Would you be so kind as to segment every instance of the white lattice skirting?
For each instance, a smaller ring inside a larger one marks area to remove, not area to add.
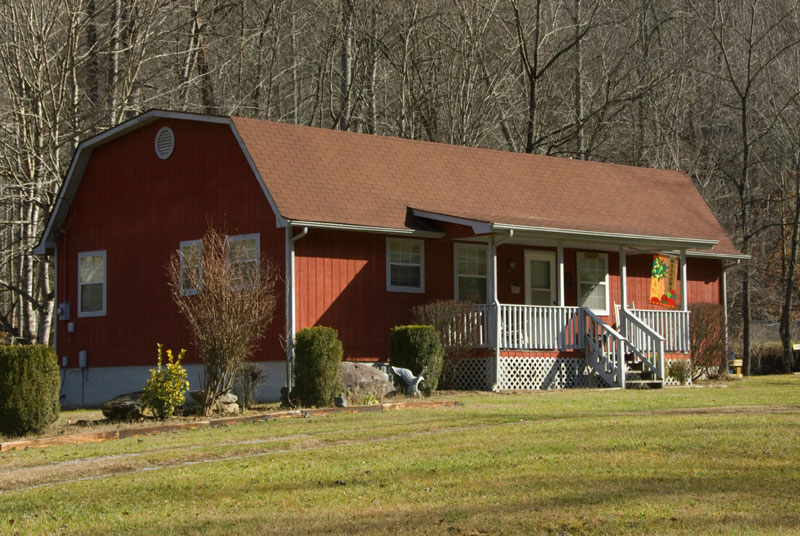
[[[508,358],[500,357],[500,380],[496,388],[500,390],[525,390],[556,389],[578,387],[600,387],[602,383],[582,358],[546,357],[514,357]],[[454,383],[455,389],[486,390],[492,386],[493,358],[475,358],[462,361]]]
[[[461,361],[456,375],[454,381],[454,388],[464,390],[486,390],[491,386],[492,362],[492,358],[474,358],[472,359],[466,359]]]
[[[583,358],[550,357],[500,357],[500,379],[496,390],[527,390],[558,389],[580,387],[605,387],[605,383],[595,374]],[[472,390],[486,390],[491,387],[492,377],[493,358],[475,358],[462,361],[454,382],[455,389]],[[667,376],[665,385],[680,385],[673,377]],[[677,360],[667,360],[665,366],[672,362]]]
[[[581,358],[547,357],[536,357],[530,358],[517,357],[513,358],[500,358],[499,380],[497,390],[526,390],[557,389],[579,387],[598,387],[603,384],[587,364],[585,360]]]

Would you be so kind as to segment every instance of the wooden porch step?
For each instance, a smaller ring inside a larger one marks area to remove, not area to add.
[[[626,369],[631,372],[644,372],[644,363],[640,361],[638,362],[626,362]]]

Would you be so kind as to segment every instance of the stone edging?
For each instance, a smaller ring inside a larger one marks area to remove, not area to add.
[[[15,450],[23,450],[29,448],[44,448],[59,445],[93,443],[139,436],[146,436],[183,430],[192,430],[210,427],[228,426],[245,423],[259,422],[289,418],[298,418],[318,416],[328,416],[336,414],[349,414],[418,408],[434,408],[464,406],[460,401],[435,401],[433,402],[404,402],[334,408],[305,409],[275,412],[249,416],[231,417],[175,424],[170,424],[99,432],[75,434],[37,439],[23,440],[0,443],[0,452]]]

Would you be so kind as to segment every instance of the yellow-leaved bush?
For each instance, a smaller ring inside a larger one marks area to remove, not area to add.
[[[166,363],[162,366],[163,357],[162,353],[163,345],[158,342],[157,368],[149,370],[151,375],[143,389],[142,400],[143,404],[152,411],[153,415],[162,420],[172,416],[176,408],[184,404],[186,391],[190,388],[187,378],[187,372],[181,364],[187,350],[181,349],[176,358],[170,349],[166,349],[167,359]]]

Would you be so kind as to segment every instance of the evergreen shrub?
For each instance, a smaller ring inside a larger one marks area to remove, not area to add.
[[[439,334],[433,326],[421,325],[408,325],[392,327],[390,343],[390,361],[392,366],[410,369],[415,376],[422,373],[424,379],[420,385],[420,391],[427,396],[433,393],[437,388],[443,365],[444,351]]]
[[[9,436],[17,436],[29,434],[40,434],[51,424],[57,420],[60,410],[59,399],[60,379],[57,358],[53,349],[44,345],[30,346],[0,346],[0,433]]]
[[[319,326],[303,329],[296,334],[293,369],[293,385],[292,398],[299,399],[302,404],[307,407],[314,406],[320,407],[333,406],[335,397],[342,393],[342,378],[341,363],[343,355],[343,347],[336,330],[329,327]]]

